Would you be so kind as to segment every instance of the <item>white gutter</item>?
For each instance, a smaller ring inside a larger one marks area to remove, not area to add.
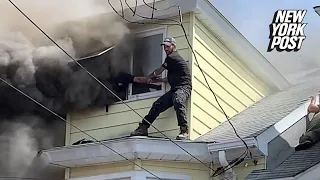
[[[150,160],[177,161],[201,163],[193,158],[188,153],[205,163],[212,163],[212,155],[208,150],[207,143],[186,141],[175,141],[178,145],[188,152],[187,153],[177,146],[168,140],[153,138],[141,138],[137,137],[131,138],[129,137],[125,138],[107,141],[103,142],[104,146],[98,143],[93,143],[74,146],[55,148],[43,151],[38,156],[47,157],[49,164],[61,166],[68,168],[104,163],[125,161],[125,159],[106,147],[109,147],[123,156],[131,160],[141,159]]]
[[[211,152],[215,152],[229,150],[240,148],[245,148],[245,147],[244,143],[240,140],[229,140],[231,141],[226,141],[218,143],[212,143],[208,144],[208,150]],[[257,147],[258,145],[258,144],[255,138],[247,138],[243,139],[249,148],[252,147]]]

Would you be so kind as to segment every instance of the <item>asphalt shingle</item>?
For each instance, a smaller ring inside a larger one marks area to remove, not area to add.
[[[290,157],[277,167],[275,169],[269,170],[255,170],[245,179],[250,180],[262,180],[280,178],[294,177],[295,176],[320,163],[320,143],[317,143],[312,147],[308,149],[301,151],[297,151],[290,156]]]
[[[276,123],[285,117],[302,104],[308,100],[311,95],[317,95],[320,89],[319,79],[310,81],[297,85],[295,85],[279,92],[274,93],[264,98],[232,118],[230,119],[232,123],[235,127],[238,133],[242,138],[251,137],[255,137],[260,134],[269,127]],[[221,124],[221,125],[200,137],[195,141],[218,142],[228,140],[232,140],[237,138],[229,123],[226,121]]]

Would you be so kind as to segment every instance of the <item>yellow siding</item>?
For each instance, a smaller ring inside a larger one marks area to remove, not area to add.
[[[166,173],[179,174],[183,174],[191,176],[191,180],[209,180],[212,173],[211,169],[209,169],[210,165],[211,164],[207,164],[207,167],[202,164],[196,163],[175,162],[157,161],[143,161],[137,160],[134,162],[146,170],[153,172]],[[114,163],[99,165],[95,165],[86,167],[72,168],[67,176],[67,177],[72,178],[76,178],[94,176],[125,172],[137,170],[144,170],[137,166],[136,166],[129,162],[118,162]],[[237,178],[237,180],[243,180],[254,170],[263,169],[265,163],[263,158],[258,160],[256,165],[251,161],[247,161],[249,162],[239,164],[234,170]],[[212,169],[217,169],[217,167],[221,167],[217,164],[212,166]],[[218,177],[213,177],[214,180],[218,179]],[[248,165],[246,168],[245,164],[247,163]]]
[[[244,67],[240,62],[215,36],[211,31],[204,26],[200,20],[195,16],[193,30],[194,30],[193,43],[193,47],[197,58],[198,64],[193,57],[192,69],[193,82],[191,124],[190,133],[191,139],[194,139],[207,132],[211,129],[217,126],[222,122],[226,120],[226,118],[209,88],[203,76],[204,73],[206,79],[214,93],[216,94],[218,101],[228,116],[232,117],[263,98],[265,95],[269,94],[269,89],[265,86]]]
[[[185,174],[191,176],[193,180],[208,180],[210,175],[210,170],[202,164],[190,163],[165,162],[159,161],[143,161],[139,162],[135,162],[143,167],[149,171],[154,172]],[[109,174],[137,170],[139,170],[139,168],[134,169],[134,165],[125,162],[123,163],[115,163],[104,165],[100,165],[87,167],[77,168],[72,168],[70,172],[70,178],[76,178],[94,176],[105,174]]]
[[[142,161],[142,167],[143,167],[151,171],[158,172],[184,174],[191,176],[191,180],[209,180],[210,174],[210,169],[202,164],[194,163],[186,163],[170,162],[150,161]],[[209,164],[206,166],[210,166]]]
[[[121,136],[128,136],[138,125],[138,124],[148,112],[152,104],[157,98],[153,98],[127,103],[131,108],[137,111],[139,115],[136,114],[125,105],[121,104],[110,105],[107,113],[105,108],[95,109],[89,109],[70,113],[69,118],[70,122],[85,132],[99,140],[109,139]],[[178,134],[179,130],[177,123],[176,116],[173,108],[171,108],[160,115],[153,125],[167,136],[174,138]],[[174,25],[170,25],[166,26],[167,30],[167,36],[174,37],[177,42],[178,51],[184,59],[189,60],[191,51],[189,49],[181,27]],[[91,139],[91,138],[80,132],[74,127],[67,127],[66,144],[69,145],[83,138]],[[155,25],[133,25],[130,27],[133,32],[138,32],[164,27],[160,25]],[[190,32],[190,14],[183,15],[183,22],[188,38],[191,37]],[[149,130],[150,135],[163,137],[164,136],[151,127]],[[166,87],[167,91],[171,86],[167,85]],[[190,107],[186,108],[189,112]]]
[[[72,168],[71,168],[69,176],[71,178],[76,178],[85,177],[102,175],[107,174],[118,173],[132,171],[134,170],[134,166],[132,163],[128,162],[119,162],[117,163],[108,164],[102,165],[95,165],[86,167]]]

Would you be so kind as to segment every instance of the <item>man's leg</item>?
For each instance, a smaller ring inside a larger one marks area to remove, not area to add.
[[[180,126],[180,132],[176,139],[180,139],[179,140],[187,139],[188,135],[188,131],[187,119],[185,103],[188,99],[189,98],[191,93],[191,89],[186,87],[182,87],[174,92],[172,96],[174,109],[175,109],[178,122],[178,126]]]
[[[160,114],[169,108],[173,106],[172,97],[172,91],[169,91],[158,99],[158,100],[154,102],[148,114],[147,114],[139,125],[139,126],[135,131],[131,133],[131,136],[147,136],[148,134],[148,129],[150,126]]]

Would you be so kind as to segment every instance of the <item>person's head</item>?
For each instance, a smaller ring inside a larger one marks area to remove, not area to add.
[[[164,50],[166,53],[168,55],[175,51],[176,51],[176,42],[174,38],[165,38],[165,39],[161,45],[162,47],[163,45]]]

